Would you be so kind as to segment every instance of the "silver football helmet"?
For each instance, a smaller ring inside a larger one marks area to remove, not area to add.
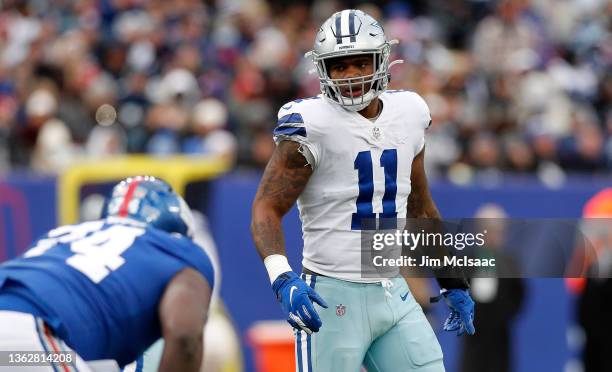
[[[304,56],[312,59],[319,77],[321,91],[325,97],[351,111],[359,111],[367,107],[369,103],[387,88],[389,81],[389,69],[392,65],[404,62],[400,60],[389,62],[390,57],[391,45],[396,44],[397,40],[387,40],[382,26],[372,17],[362,11],[349,9],[335,13],[323,23],[315,38],[314,49]],[[328,71],[327,63],[330,59],[345,56],[362,54],[372,55],[374,70],[373,74],[352,78],[332,79]],[[353,89],[359,90],[361,94],[353,96]]]

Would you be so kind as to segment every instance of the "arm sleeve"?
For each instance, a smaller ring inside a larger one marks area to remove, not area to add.
[[[282,141],[287,140],[296,142],[302,144],[300,151],[314,170],[319,160],[319,152],[317,146],[309,139],[307,127],[303,117],[300,112],[293,110],[289,111],[281,108],[278,114],[278,118],[277,125],[273,132],[273,137],[274,141],[277,145]]]

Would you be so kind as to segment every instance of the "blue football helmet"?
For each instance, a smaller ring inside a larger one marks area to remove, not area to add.
[[[182,197],[173,191],[170,185],[164,181],[151,176],[137,176],[127,178],[114,186],[110,196],[106,203],[102,214],[102,218],[111,217],[119,217],[128,218],[143,222],[161,230],[171,233],[177,233],[193,239],[194,220],[190,209]]]

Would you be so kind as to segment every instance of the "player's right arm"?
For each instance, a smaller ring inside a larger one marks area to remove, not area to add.
[[[300,149],[301,143],[289,140],[282,140],[277,146],[265,170],[253,203],[252,212],[251,232],[257,249],[266,266],[273,289],[290,324],[295,328],[310,333],[318,331],[322,323],[313,305],[313,301],[324,307],[328,307],[322,298],[293,272],[288,263],[285,253],[285,243],[280,221],[293,205],[306,186],[313,171]]]
[[[312,173],[312,169],[308,164],[305,157],[299,152],[300,144],[292,141],[281,141],[275,150],[264,172],[253,204],[252,213],[251,231],[257,249],[262,259],[275,254],[285,255],[285,244],[281,226],[281,221],[284,215],[288,212],[304,189]]]
[[[194,269],[187,268],[177,274],[166,287],[159,306],[159,315],[162,328],[162,335],[164,339],[164,348],[160,364],[159,371],[175,371],[196,372],[200,370],[202,364],[203,350],[203,328],[207,317],[211,293],[211,289],[205,278]]]

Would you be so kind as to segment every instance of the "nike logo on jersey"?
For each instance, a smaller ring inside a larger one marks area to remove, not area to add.
[[[290,104],[288,105],[287,105],[280,107],[284,110],[289,110],[292,106],[292,104]]]
[[[297,288],[297,286],[292,286],[290,289],[290,306],[292,306],[292,299],[293,293]]]
[[[406,292],[404,295],[400,295],[400,298],[403,300],[401,301],[405,301],[409,293],[410,292]]]

